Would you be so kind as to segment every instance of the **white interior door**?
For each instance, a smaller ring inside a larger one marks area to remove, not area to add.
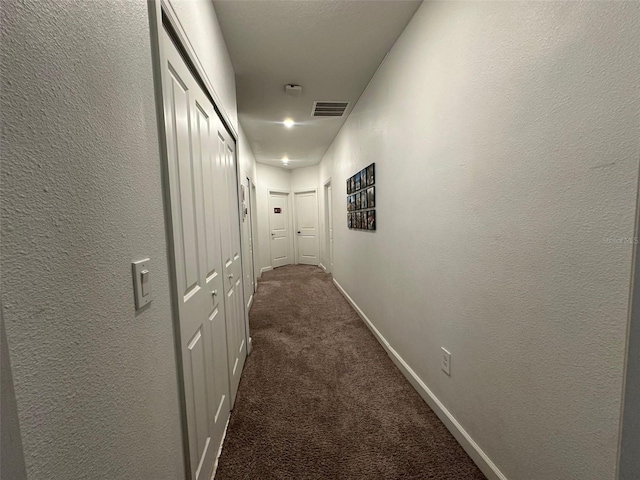
[[[269,192],[269,218],[271,241],[271,263],[274,268],[286,265],[291,263],[290,240],[290,236],[288,216],[288,194],[283,193]]]
[[[222,173],[214,163],[214,150],[218,118],[212,105],[195,80],[170,39],[165,32],[163,42],[166,61],[163,92],[166,124],[170,199],[180,328],[180,341],[187,422],[191,477],[195,479],[210,479],[217,452],[221,444],[230,409],[230,400],[225,322],[227,305],[223,300],[223,266],[220,239],[220,226],[216,220],[219,210],[216,200],[221,196],[216,180]]]
[[[318,265],[318,216],[317,193],[314,189],[313,191],[295,193],[295,221],[297,253],[297,263],[304,264]]]

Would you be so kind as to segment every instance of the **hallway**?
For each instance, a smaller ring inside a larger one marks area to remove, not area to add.
[[[215,479],[350,479],[357,478],[465,480],[485,478],[446,428],[396,368],[363,322],[333,284],[331,276],[314,266],[290,265],[265,273],[261,280],[250,315],[254,350],[246,363]]]
[[[0,3],[0,418],[0,478],[10,480],[234,480],[238,479],[639,480],[640,474],[640,1],[233,0],[5,0]]]

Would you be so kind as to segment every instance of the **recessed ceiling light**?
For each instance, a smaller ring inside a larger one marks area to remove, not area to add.
[[[288,128],[291,128],[295,123],[292,119],[288,118],[283,121],[283,125]]]
[[[287,158],[286,156],[282,158],[282,160],[283,164],[287,165],[289,161],[288,156]]]

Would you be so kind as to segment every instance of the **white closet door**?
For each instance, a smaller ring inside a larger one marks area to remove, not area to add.
[[[192,75],[170,39],[165,32],[163,41],[166,57],[164,95],[173,237],[179,308],[181,348],[191,470],[193,479],[210,479],[230,410],[230,401],[225,320],[227,306],[224,301],[224,269],[220,240],[221,236],[218,207],[216,201],[221,195],[216,178],[222,175],[214,165],[218,117],[212,105]]]
[[[224,278],[224,296],[226,307],[227,343],[231,405],[233,405],[247,353],[244,314],[245,313],[241,256],[239,204],[235,144],[223,127],[222,123],[218,120],[216,163],[221,172],[221,189],[225,192],[221,197],[225,214],[220,216],[221,223]]]

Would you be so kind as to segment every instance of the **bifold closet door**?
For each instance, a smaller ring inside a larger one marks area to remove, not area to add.
[[[241,255],[239,204],[235,144],[226,131],[218,131],[217,142],[216,162],[220,175],[222,195],[220,200],[224,207],[224,213],[220,218],[221,223],[224,281],[224,295],[226,306],[227,343],[231,404],[233,405],[247,353],[247,348],[245,339],[244,298]],[[222,125],[218,119],[220,128]]]
[[[223,173],[216,164],[218,129],[219,120],[213,106],[193,77],[171,40],[165,32],[163,42],[165,55],[163,91],[166,127],[172,228],[180,328],[180,341],[188,434],[188,443],[192,478],[208,480],[211,476],[216,456],[222,440],[231,405],[228,370],[227,327],[225,320],[229,314],[226,298],[225,266],[223,262],[221,225],[218,219],[221,215],[218,198],[225,195],[220,178]]]

